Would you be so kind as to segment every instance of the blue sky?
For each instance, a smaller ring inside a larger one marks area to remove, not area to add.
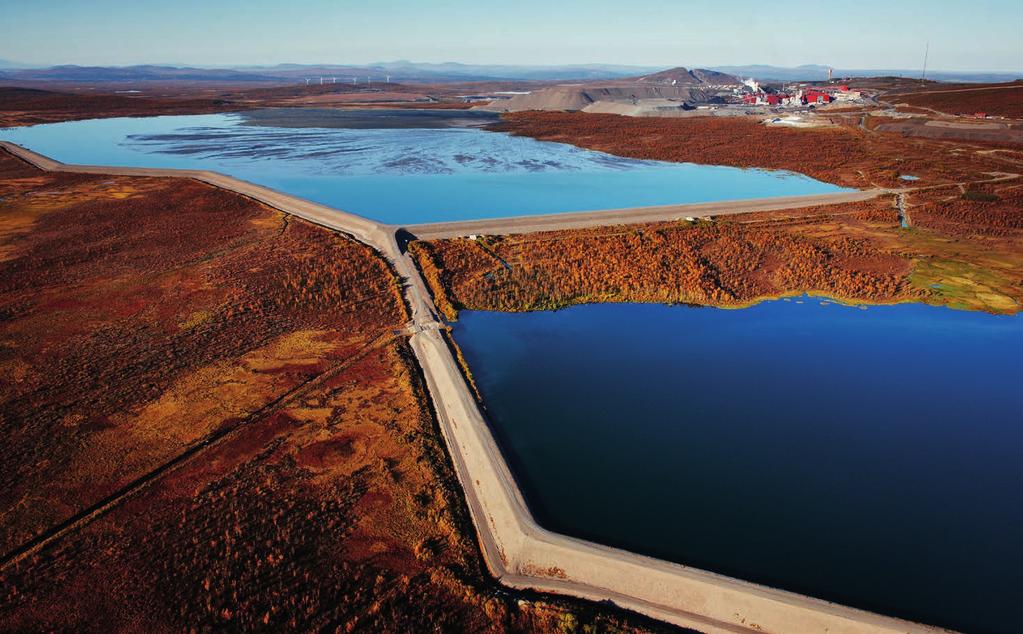
[[[206,65],[297,63],[364,63],[402,59],[433,62],[544,64],[601,63],[698,66],[761,63],[790,66],[813,62],[847,68],[916,68],[921,66],[925,42],[931,42],[930,67],[936,70],[1023,70],[1023,3],[1018,0],[976,0],[964,3],[945,0],[860,0],[856,2],[765,0],[529,0],[494,2],[487,0],[364,0],[359,2],[314,0],[271,1],[263,0],[0,0],[0,59],[39,64],[105,64],[172,63]]]

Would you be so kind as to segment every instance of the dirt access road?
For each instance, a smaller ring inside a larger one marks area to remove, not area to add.
[[[706,632],[826,632],[833,634],[888,632],[938,632],[944,630],[887,617],[564,536],[545,530],[534,521],[483,416],[440,331],[443,327],[416,267],[398,245],[395,228],[214,172],[178,170],[66,165],[9,143],[0,142],[0,147],[44,170],[186,178],[193,178],[252,198],[277,209],[351,236],[380,251],[405,281],[405,295],[413,315],[408,327],[410,343],[422,368],[442,431],[474,521],[487,565],[500,582],[514,588],[530,588],[615,604],[668,622]]]
[[[492,234],[503,235],[552,231],[622,224],[635,224],[765,211],[771,211],[863,201],[897,190],[876,188],[867,190],[815,195],[725,201],[708,203],[699,203],[563,213],[464,221],[409,225],[404,228],[419,238],[425,240]]]

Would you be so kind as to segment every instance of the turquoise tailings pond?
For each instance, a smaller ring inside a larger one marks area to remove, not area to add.
[[[11,141],[65,163],[142,167],[210,169],[389,224],[409,224],[714,201],[832,193],[846,190],[795,173],[626,159],[571,146],[481,130],[481,126],[497,121],[493,114],[472,112],[365,110],[338,111],[273,109],[236,114],[97,119],[0,130],[0,140]]]
[[[878,612],[967,631],[1018,632],[1023,550],[1023,319],[913,304],[860,308],[804,299],[767,302],[742,310],[630,304],[583,305],[553,312],[519,313],[462,312],[453,333],[479,386],[494,433],[539,524],[562,533]]]

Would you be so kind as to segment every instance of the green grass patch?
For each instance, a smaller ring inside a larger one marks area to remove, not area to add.
[[[1014,291],[1012,280],[1002,273],[960,261],[933,258],[917,261],[910,276],[910,283],[916,288],[922,290],[928,303],[966,310],[981,310],[994,313],[1016,313],[1020,308],[1018,301],[1013,297]]]

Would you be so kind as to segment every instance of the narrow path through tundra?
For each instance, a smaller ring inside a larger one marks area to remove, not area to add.
[[[557,534],[540,527],[532,517],[487,424],[440,331],[444,327],[415,265],[399,245],[398,235],[405,231],[214,172],[205,171],[66,165],[9,143],[0,143],[0,147],[44,170],[113,174],[191,178],[247,196],[279,210],[346,234],[382,252],[405,282],[405,295],[411,312],[410,343],[425,376],[436,414],[477,530],[485,560],[493,575],[506,586],[552,592],[599,601],[605,601],[678,625],[706,632],[827,632],[831,634],[879,632],[937,632],[943,630],[779,590]],[[609,225],[628,222],[634,217],[623,211],[594,216]],[[704,213],[734,205],[742,208],[742,203],[713,203]],[[805,198],[773,209],[808,205]],[[665,214],[690,215],[674,207]],[[869,199],[878,193],[856,193]]]
[[[114,492],[44,531],[10,551],[0,555],[0,570],[16,564],[73,531],[102,516],[129,498],[137,495],[161,478],[177,470],[228,440],[253,422],[263,419],[295,402],[323,382],[339,374],[365,357],[368,353],[393,341],[394,335],[386,334],[378,337],[353,354],[280,396],[246,417],[211,433],[161,465],[126,484]]]

